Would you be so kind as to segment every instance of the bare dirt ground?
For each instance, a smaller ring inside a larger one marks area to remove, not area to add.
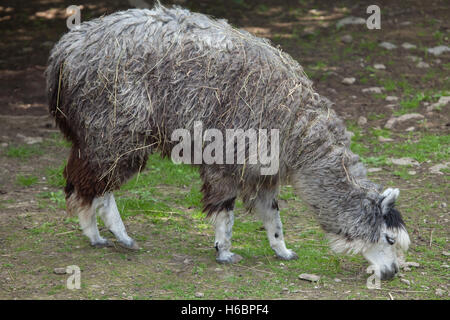
[[[337,112],[355,134],[353,149],[365,159],[367,167],[376,169],[370,174],[376,182],[400,188],[402,192],[399,207],[404,214],[412,241],[409,260],[418,261],[420,266],[407,272],[379,290],[368,290],[365,286],[366,276],[363,259],[336,257],[330,253],[316,224],[299,199],[290,196],[286,189],[281,202],[289,221],[284,220],[288,243],[300,250],[310,240],[305,255],[317,255],[317,259],[306,265],[282,264],[266,252],[254,251],[239,240],[239,227],[235,233],[238,247],[246,258],[245,263],[235,266],[215,265],[212,248],[212,229],[195,217],[184,216],[177,218],[176,211],[158,220],[137,214],[127,216],[125,222],[131,234],[137,237],[143,249],[137,253],[108,248],[99,250],[91,249],[79,230],[75,219],[65,217],[61,183],[57,179],[69,151],[47,113],[44,72],[49,51],[62,34],[67,31],[65,10],[73,1],[58,0],[16,1],[4,0],[0,5],[0,299],[177,299],[181,298],[240,299],[252,298],[281,299],[449,299],[449,172],[444,165],[449,161],[449,104],[432,107],[450,92],[450,52],[435,56],[426,50],[439,45],[449,46],[450,7],[447,1],[379,1],[382,12],[382,30],[368,30],[365,25],[348,25],[338,29],[335,23],[346,16],[367,17],[366,10],[371,1],[265,1],[233,0],[225,2],[201,1],[177,1],[193,10],[228,19],[234,25],[271,40],[299,61],[314,82],[316,90],[333,101]],[[184,200],[188,194],[198,193],[198,180],[191,185],[154,184],[153,189],[159,191],[157,199],[178,210],[197,213],[198,209]],[[75,3],[82,6],[82,21],[131,7],[127,1],[83,1]],[[65,288],[66,276],[55,274],[54,268],[80,264],[84,280],[82,289],[72,291]],[[299,281],[297,275],[304,272],[322,274],[322,280],[316,284]],[[398,122],[391,128],[385,128],[389,119],[412,113],[421,115],[411,120]],[[389,159],[404,157],[417,161],[409,166],[392,165]],[[242,233],[255,226],[252,218],[244,215]],[[390,51],[379,46],[384,40],[398,47]],[[260,230],[254,241],[268,247]],[[368,93],[361,90],[372,87],[381,88],[379,93]],[[298,225],[312,232],[296,235]],[[356,78],[353,84],[341,83],[347,76]],[[404,49],[403,43],[415,44],[415,49]],[[350,35],[352,39],[343,41],[344,35]],[[384,68],[375,68],[375,64],[383,64]],[[126,190],[124,199],[133,191]],[[442,164],[442,170],[432,168]],[[338,265],[335,270],[328,265]]]

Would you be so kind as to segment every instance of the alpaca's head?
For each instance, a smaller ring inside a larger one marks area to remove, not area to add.
[[[390,279],[399,271],[400,259],[403,259],[403,255],[408,249],[410,242],[409,236],[405,228],[405,225],[400,213],[395,207],[395,201],[399,195],[399,189],[387,188],[380,197],[379,204],[383,219],[383,223],[381,228],[378,242],[374,243],[366,247],[362,253],[367,260],[375,267],[375,271],[382,280]]]

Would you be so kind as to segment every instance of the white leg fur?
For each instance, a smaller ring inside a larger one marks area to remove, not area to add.
[[[298,258],[298,256],[293,250],[287,249],[285,244],[283,232],[282,224],[278,208],[272,208],[272,205],[265,204],[259,203],[256,207],[263,222],[265,227],[271,248],[274,250],[277,257],[283,260],[293,260]]]
[[[107,193],[102,197],[97,198],[93,201],[98,201],[99,203],[98,208],[100,216],[104,222],[106,227],[113,233],[121,245],[127,248],[136,250],[140,248],[133,239],[129,237],[127,233],[116,204],[114,196],[112,193]]]
[[[217,256],[216,260],[220,263],[234,263],[238,262],[243,258],[239,255],[235,254],[230,251],[231,245],[232,229],[234,222],[234,215],[233,211],[222,211],[215,214],[214,220],[215,226],[215,247],[217,252]]]
[[[100,236],[99,231],[97,226],[96,213],[96,207],[98,204],[98,200],[94,200],[90,206],[82,206],[80,201],[75,192],[69,197],[67,203],[67,207],[69,212],[73,213],[77,213],[79,220],[80,226],[83,232],[90,240],[91,245],[98,247],[110,246],[111,244],[108,240]]]

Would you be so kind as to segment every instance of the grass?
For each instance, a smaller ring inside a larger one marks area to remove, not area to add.
[[[16,180],[17,184],[25,187],[29,187],[35,185],[38,181],[38,177],[30,175],[24,175],[20,174],[16,176]]]
[[[34,156],[38,155],[42,155],[44,153],[43,149],[38,145],[40,144],[35,144],[33,145],[28,145],[10,146],[7,148],[5,153],[8,157],[12,158],[16,158],[23,161],[29,159]]]

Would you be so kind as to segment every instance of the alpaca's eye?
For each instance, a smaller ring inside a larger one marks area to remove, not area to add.
[[[386,241],[391,245],[393,245],[395,243],[395,239],[390,237],[387,235],[385,235]]]

